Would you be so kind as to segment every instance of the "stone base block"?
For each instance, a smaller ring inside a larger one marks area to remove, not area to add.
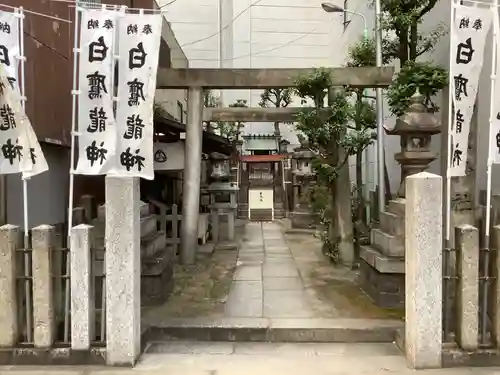
[[[143,306],[159,304],[165,302],[169,297],[173,289],[174,283],[173,277],[175,257],[173,248],[167,247],[156,254],[146,259],[141,262],[141,305]]]
[[[292,228],[303,229],[313,229],[318,226],[320,222],[319,215],[313,213],[307,212],[292,212],[290,216]]]
[[[380,229],[371,229],[371,243],[375,248],[380,249],[382,253],[390,257],[403,257],[405,253],[404,242],[402,238],[391,235],[385,232]]]
[[[374,302],[377,306],[388,308],[403,308],[405,300],[405,277],[404,273],[382,273],[363,259],[361,259],[360,264],[361,286],[363,290]]]

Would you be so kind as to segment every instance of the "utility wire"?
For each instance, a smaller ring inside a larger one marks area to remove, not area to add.
[[[235,60],[247,57],[251,57],[270,52],[273,52],[277,50],[281,49],[294,43],[298,41],[315,32],[317,30],[316,28],[309,31],[294,39],[293,39],[286,43],[269,49],[256,52],[225,59],[222,60],[228,61]],[[191,61],[203,61],[203,59],[188,59]],[[211,59],[214,61],[218,61],[218,59]],[[208,58],[207,61],[209,60]]]
[[[200,39],[181,45],[181,47],[185,47],[191,45],[207,40],[218,35],[224,30],[228,28],[230,26],[242,15],[252,7],[256,5],[263,0],[256,0],[256,1],[252,3],[235,16],[228,24],[223,27],[217,32],[204,38]]]
[[[171,1],[159,7],[160,10],[176,2],[178,0],[171,0]]]

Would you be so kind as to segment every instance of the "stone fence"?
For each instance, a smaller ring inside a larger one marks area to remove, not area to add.
[[[484,245],[480,240],[480,230],[470,225],[461,225],[455,228],[455,244],[453,249],[444,248],[442,232],[443,227],[442,216],[442,177],[425,172],[408,177],[406,181],[404,262],[405,260],[405,334],[397,338],[398,345],[404,350],[409,366],[415,368],[432,368],[465,365],[499,365],[500,322],[499,305],[500,287],[498,277],[500,266],[500,259],[497,255],[500,244],[500,225],[493,226],[490,242]]]
[[[104,321],[105,299],[103,292],[105,279],[101,269],[94,266],[96,253],[92,245],[92,226],[81,224],[72,229],[70,249],[59,247],[54,226],[42,225],[31,230],[31,248],[25,249],[22,244],[22,231],[18,226],[8,225],[0,226],[0,325],[2,329],[0,335],[0,364],[56,364],[105,363],[104,347],[106,340],[106,325]]]

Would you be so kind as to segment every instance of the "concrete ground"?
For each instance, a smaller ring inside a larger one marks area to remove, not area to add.
[[[321,241],[310,234],[285,234],[283,226],[276,222],[249,222],[245,227],[239,239],[240,245],[238,250],[218,250],[210,257],[201,259],[195,267],[177,267],[175,277],[175,291],[171,298],[163,305],[148,309],[143,316],[144,323],[150,326],[159,326],[185,320],[198,318],[220,320],[237,318],[254,319],[334,319],[338,318],[383,319],[401,319],[401,312],[378,308],[369,299],[356,284],[357,273],[347,268],[336,267],[321,253]]]
[[[69,367],[39,367],[35,368],[25,367],[0,367],[0,374],[37,375],[123,375],[130,374],[165,375],[310,375],[342,375],[413,374],[414,371],[406,368],[405,361],[393,344],[297,344],[205,342],[171,342],[151,346],[134,369],[86,367],[73,368]],[[422,372],[431,375],[483,375],[500,374],[500,368],[456,368],[451,369],[426,370]]]

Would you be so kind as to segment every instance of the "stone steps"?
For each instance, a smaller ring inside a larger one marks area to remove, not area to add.
[[[292,319],[282,318],[230,318],[226,317],[221,319],[203,318],[172,318],[156,325],[150,326],[143,339],[150,342],[156,342],[180,340],[205,341],[258,342],[337,342],[352,343],[357,342],[374,343],[391,342],[395,340],[396,331],[404,326],[402,321],[393,320],[322,318],[323,319],[309,318]]]
[[[389,202],[387,211],[393,214],[400,216],[404,218],[405,214],[405,199],[401,198],[397,198],[393,200],[390,200]]]
[[[252,209],[250,215],[250,220],[253,221],[272,221],[273,217],[272,213],[272,209]]]
[[[404,241],[402,238],[390,235],[386,233],[380,229],[371,229],[371,240],[370,242],[372,246],[379,250],[386,255],[391,256],[400,257],[404,256],[405,249],[404,248]]]
[[[381,273],[385,273],[389,274],[393,273],[400,274],[405,272],[405,265],[403,257],[396,258],[387,256],[383,254],[378,250],[369,245],[362,245],[360,251],[360,257],[367,263]]]
[[[379,225],[380,225],[379,229],[388,234],[397,237],[404,238],[405,225],[404,218],[396,214],[387,211],[380,213],[379,219]]]

